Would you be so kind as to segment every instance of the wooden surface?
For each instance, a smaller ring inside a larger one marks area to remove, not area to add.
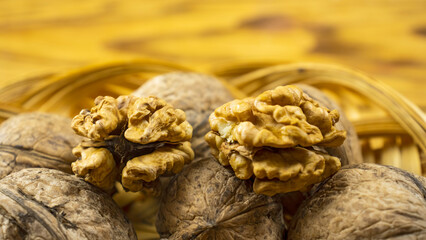
[[[68,0],[55,1],[41,0],[0,0],[0,88],[17,81],[70,70],[90,64],[122,59],[147,58],[159,59],[183,65],[202,72],[210,72],[236,63],[257,62],[281,63],[303,61],[338,64],[361,70],[393,87],[426,111],[426,98],[424,93],[426,86],[426,0],[378,0],[374,1],[352,0],[331,0],[241,1],[209,0],[205,1],[185,0],[168,1]]]
[[[251,75],[240,77],[241,73],[276,64],[299,62],[310,62],[336,64],[360,70],[369,75],[386,83],[426,111],[426,0],[284,0],[280,1],[266,0],[259,1],[191,0],[126,1],[110,0],[0,0],[0,100],[0,121],[24,109],[28,110],[35,109],[71,116],[84,107],[91,106],[94,97],[100,94],[129,94],[143,81],[161,73],[181,69],[176,64],[198,71],[219,75],[229,80],[230,85],[248,93],[270,86],[271,78],[268,74],[252,78],[255,88],[248,84],[237,84],[249,80]],[[326,93],[337,98],[356,128],[362,143],[364,161],[393,165],[426,176],[426,156],[414,134],[408,135],[406,129],[385,110],[400,102],[391,93],[390,104],[381,108],[372,100],[373,96],[362,98],[345,89],[328,88]],[[153,225],[157,204],[154,200],[136,200],[141,197],[124,195],[114,197],[120,206],[126,206],[140,239],[159,239]],[[103,63],[131,59],[154,59],[171,64],[162,64],[141,60],[122,62],[117,65]],[[303,81],[310,70],[293,77]],[[394,113],[407,109],[394,106]],[[85,66],[99,63],[98,68]],[[282,75],[288,66],[280,67]],[[291,78],[276,79],[278,83]],[[422,130],[416,131],[421,139]],[[73,70],[71,74],[61,74]],[[60,76],[46,78],[56,74]]]

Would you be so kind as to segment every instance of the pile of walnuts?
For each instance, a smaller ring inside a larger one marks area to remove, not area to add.
[[[355,131],[336,105],[319,91],[307,86],[280,86],[253,97],[234,100],[228,90],[216,78],[194,73],[171,73],[153,78],[131,95],[116,98],[107,96],[96,98],[92,108],[83,110],[71,120],[51,114],[37,113],[22,114],[9,119],[0,126],[0,239],[144,239],[143,235],[137,235],[130,220],[138,219],[132,214],[126,215],[110,197],[116,192],[136,192],[159,197],[157,219],[155,224],[159,239],[369,239],[401,238],[426,239],[426,178],[413,175],[397,168],[372,164],[363,164]]]

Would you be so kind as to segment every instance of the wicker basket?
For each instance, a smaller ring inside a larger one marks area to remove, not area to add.
[[[249,96],[257,94],[280,85],[302,83],[315,86],[339,103],[345,113],[354,125],[362,145],[364,162],[372,162],[395,166],[412,172],[419,175],[426,175],[426,161],[425,157],[426,147],[426,118],[424,114],[419,108],[397,92],[383,83],[358,72],[337,66],[311,63],[298,63],[292,64],[279,65],[263,68],[238,76],[227,77],[229,83]],[[216,75],[227,76],[228,71],[217,71]],[[238,69],[228,69],[235,73]]]
[[[274,63],[257,63],[251,64],[228,65],[214,68],[210,73],[220,78],[236,98],[255,95],[279,85],[302,83],[312,85],[320,89],[340,104],[344,112],[355,126],[362,145],[364,162],[372,162],[395,166],[412,172],[416,174],[426,176],[426,126],[424,113],[416,106],[398,93],[381,82],[368,77],[361,73],[339,66],[307,63],[299,63],[278,65]],[[148,60],[137,60],[104,64],[85,68],[61,75],[45,76],[34,78],[8,86],[0,90],[0,121],[20,112],[27,111],[38,111],[51,112],[71,117],[75,115],[82,109],[93,105],[93,99],[99,95],[106,95],[115,96],[129,94],[146,81],[156,75],[174,71],[191,71],[191,69],[167,63]],[[140,207],[137,215],[146,221],[135,225],[139,239],[158,239],[153,223],[155,217],[156,201],[151,199],[145,199]],[[123,207],[130,202],[144,199],[142,195],[121,193],[114,198]]]

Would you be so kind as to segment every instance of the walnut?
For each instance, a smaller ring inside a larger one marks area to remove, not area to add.
[[[343,167],[340,171],[313,190],[313,195],[306,200],[299,208],[291,223],[288,235],[289,239],[399,239],[426,239],[426,178],[414,175],[398,168],[373,164],[358,164]]]
[[[161,237],[171,240],[176,239],[214,239],[219,240],[224,239],[283,239],[284,228],[281,205],[277,198],[270,197],[253,193],[251,185],[239,179],[229,170],[222,167],[215,159],[207,158],[194,163],[188,166],[178,175],[172,179],[161,201],[156,225]]]
[[[136,235],[131,225],[120,209],[107,194],[76,177],[57,170],[42,168],[29,168],[11,174],[0,180],[0,239],[136,239]]]
[[[186,120],[184,112],[173,107],[160,98],[154,97],[139,98],[134,96],[121,96],[116,99],[111,97],[98,97],[95,101],[96,106],[90,110],[84,110],[72,120],[72,127],[75,132],[91,139],[82,141],[80,145],[73,149],[73,153],[80,159],[72,164],[72,169],[75,174],[82,177],[87,181],[107,191],[112,189],[116,180],[120,180],[124,188],[133,191],[139,191],[143,189],[154,189],[157,185],[159,176],[165,174],[174,174],[182,170],[183,165],[189,163],[194,157],[190,142],[192,134],[192,127]]]
[[[236,176],[242,179],[248,179],[255,175],[254,192],[271,196],[280,193],[305,190],[314,183],[320,182],[338,170],[341,164],[338,158],[329,155],[322,147],[336,147],[342,144],[346,137],[346,132],[342,130],[337,130],[334,125],[339,119],[339,113],[335,110],[330,110],[322,106],[302,91],[299,87],[288,85],[264,92],[257,97],[231,101],[218,108],[210,116],[209,121],[212,130],[204,137],[212,149],[212,153],[219,162],[225,166],[229,165],[234,169]]]
[[[40,167],[56,169],[72,174],[70,163],[76,160],[72,153],[72,149],[80,142],[82,138],[74,133],[69,127],[71,120],[67,118],[51,114],[41,113],[25,113],[10,118],[0,125],[0,178],[1,178],[13,172],[29,167]]]
[[[333,100],[329,98],[322,92],[320,90],[308,85],[298,84],[297,86],[299,87],[314,100],[321,104],[321,105],[330,109],[335,109],[340,113],[339,121],[334,124],[336,129],[343,129],[347,132],[347,136],[345,140],[342,145],[334,147],[323,147],[330,155],[338,157],[343,165],[363,163],[360,145],[358,139],[357,134],[353,125],[347,118],[340,108]]]
[[[209,116],[216,108],[225,103],[232,100],[232,96],[225,86],[217,79],[211,76],[196,73],[186,72],[175,72],[158,76],[148,81],[132,94],[139,97],[144,97],[152,95],[162,98],[175,107],[183,110],[186,114],[188,122],[194,127],[193,136],[191,141],[195,154],[195,158],[199,159],[207,157],[209,147],[204,140],[204,136],[210,129],[208,121]]]
[[[347,133],[347,137],[342,145],[335,147],[323,147],[331,156],[339,157],[342,166],[344,165],[362,163],[362,156],[359,141],[355,129],[351,123],[346,117],[337,104],[320,90],[308,85],[298,84],[297,86],[301,88],[303,92],[309,95],[313,99],[322,105],[330,109],[336,109],[340,114],[339,121],[334,124],[336,129],[344,129]],[[283,203],[284,215],[287,225],[290,221],[292,217],[296,212],[301,203],[310,195],[306,193],[299,192],[293,192],[282,194],[280,195]]]

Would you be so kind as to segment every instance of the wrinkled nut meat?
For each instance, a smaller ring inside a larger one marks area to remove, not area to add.
[[[346,137],[346,132],[342,130],[337,130],[334,125],[339,119],[339,113],[335,110],[330,110],[321,106],[296,86],[287,85],[265,92],[257,97],[231,101],[216,109],[210,116],[209,121],[212,130],[204,137],[211,147],[213,156],[224,166],[230,165],[239,179],[248,179],[255,175],[254,192],[271,196],[280,193],[306,190],[311,185],[321,181],[337,171],[341,165],[339,159],[328,154],[322,147],[333,147],[341,145]]]
[[[76,134],[69,128],[72,119],[52,114],[34,112],[30,113],[20,114],[10,118],[0,125],[0,178],[24,168],[35,167],[51,168],[63,171],[68,173],[72,173],[70,164],[77,159],[72,153],[72,149],[80,142],[82,138]]]
[[[238,179],[231,170],[224,168],[214,159],[208,158],[191,164],[179,174],[173,177],[162,198],[156,224],[157,229],[161,237],[168,240],[187,239],[211,239],[220,240],[239,239],[279,240],[283,239],[284,225],[281,204],[277,198],[256,194],[252,191],[252,186],[245,181]]]
[[[289,227],[288,238],[293,240],[306,239],[331,239],[335,240],[358,239],[426,239],[426,177],[417,176],[395,167],[364,163],[362,164],[344,166],[340,171],[319,185],[317,189],[313,189],[313,194],[300,206]]]
[[[11,174],[0,180],[0,239],[11,239],[15,240],[26,239],[110,239],[137,240],[136,235],[130,223],[121,210],[107,194],[77,177],[57,170],[42,168],[28,168]]]
[[[108,96],[95,98],[95,106],[90,111],[82,110],[80,114],[73,118],[72,127],[76,133],[89,138],[73,149],[73,154],[80,159],[72,164],[72,169],[75,174],[82,177],[87,181],[105,190],[112,189],[116,180],[121,180],[123,187],[131,191],[137,191],[156,188],[158,181],[158,176],[165,174],[174,174],[180,171],[184,165],[190,162],[194,156],[190,142],[192,134],[192,127],[186,120],[185,114],[182,110],[176,109],[162,99],[155,97],[140,98],[132,96],[121,96],[116,99]]]
[[[333,147],[324,147],[325,150],[331,155],[339,158],[342,166],[352,164],[358,164],[363,162],[361,150],[356,131],[352,124],[345,115],[337,103],[330,98],[326,95],[320,90],[316,88],[309,85],[301,84],[296,85],[301,88],[304,93],[305,93],[321,105],[329,109],[336,109],[340,114],[339,121],[334,124],[335,129],[344,129],[346,132],[346,139],[341,146]]]
[[[187,72],[174,72],[154,77],[146,82],[132,94],[139,97],[144,97],[152,95],[163,99],[175,107],[183,110],[186,114],[187,120],[193,127],[193,135],[191,141],[192,147],[195,153],[195,159],[201,159],[209,156],[209,146],[204,140],[204,136],[210,129],[208,119],[210,114],[218,107],[225,103],[234,99],[226,87],[217,79],[211,76],[197,73]]]

